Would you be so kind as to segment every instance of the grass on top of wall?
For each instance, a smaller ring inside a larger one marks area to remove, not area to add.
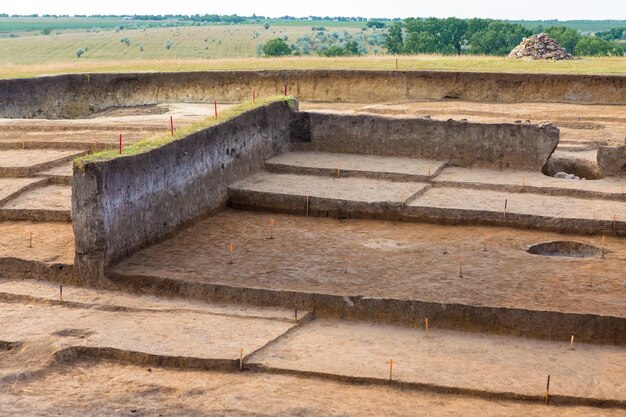
[[[295,104],[295,98],[291,96],[276,96],[263,99],[259,99],[254,102],[250,101],[244,102],[225,110],[217,115],[218,117],[210,116],[189,126],[175,130],[173,136],[169,133],[165,134],[160,134],[147,137],[137,142],[124,146],[122,154],[119,153],[119,149],[106,150],[94,153],[75,159],[73,163],[74,168],[83,170],[86,164],[94,162],[101,162],[123,157],[131,156],[147,152],[188,136],[192,134],[210,127],[227,121],[239,115],[254,109],[262,107],[274,102],[286,102],[292,109]]]

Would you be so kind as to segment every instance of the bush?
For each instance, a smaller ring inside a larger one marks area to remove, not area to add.
[[[292,54],[292,50],[282,38],[276,38],[269,41],[262,47],[262,51],[265,56],[284,56]]]
[[[43,29],[41,33],[44,35],[50,35],[51,31],[52,30],[48,27],[47,27],[43,28]]]
[[[265,23],[263,26],[265,30],[269,29],[270,25],[269,23]]]
[[[168,50],[172,48],[173,44],[173,42],[172,41],[168,39],[165,43],[165,48]]]
[[[80,49],[77,49],[75,53],[77,58],[81,58],[81,56],[87,51],[83,48],[78,48]]]
[[[624,56],[624,48],[616,42],[607,42],[606,40],[593,36],[582,38],[577,44],[575,48],[575,54],[579,56]]]
[[[130,39],[127,37],[125,37],[120,40],[121,43],[125,43],[127,47],[128,46],[130,45]]]

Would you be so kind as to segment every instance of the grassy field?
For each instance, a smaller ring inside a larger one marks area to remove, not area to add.
[[[310,57],[218,59],[198,59],[116,60],[108,61],[83,59],[66,62],[14,65],[10,64],[0,65],[0,78],[19,78],[69,73],[127,72],[146,71],[208,71],[229,70],[332,69],[395,70],[396,56],[366,56],[364,57],[334,58]],[[626,75],[626,58],[587,58],[582,60],[553,62],[549,61],[534,61],[508,60],[500,57],[486,56],[451,56],[417,55],[397,57],[400,70],[415,70],[526,73],[589,74]]]
[[[221,26],[195,26],[124,30],[117,32],[113,30],[87,33],[83,32],[66,33],[59,35],[39,35],[0,39],[0,65],[10,64],[14,65],[60,62],[78,62],[75,53],[78,48],[88,49],[80,60],[100,60],[105,61],[118,60],[212,58],[257,57],[257,45],[264,43],[273,38],[287,36],[287,43],[295,42],[298,37],[312,34],[311,26],[273,26],[265,30],[262,25],[223,25]],[[362,32],[357,28],[342,28],[337,30],[353,33]],[[169,51],[164,45],[169,39],[173,45]],[[127,37],[130,42],[128,46],[120,40]]]
[[[194,26],[136,29],[116,31],[80,32],[74,31],[57,35],[31,34],[27,36],[0,39],[0,78],[37,76],[47,74],[87,72],[165,71],[288,69],[395,69],[395,56],[373,55],[346,58],[296,57],[273,59],[257,58],[257,46],[275,37],[287,38],[287,43],[295,42],[299,37],[315,35],[310,26],[271,26],[268,30],[257,24]],[[573,61],[549,62],[529,62],[490,56],[453,56],[422,55],[399,57],[399,70],[435,70],[536,73],[607,74],[626,75],[626,58],[589,58]],[[361,33],[370,34],[372,30],[363,31],[356,27],[329,28],[328,33],[348,31],[352,35]],[[88,50],[78,59],[75,53],[80,47]],[[168,40],[172,42],[172,48],[166,49],[165,44]],[[120,41],[128,37],[128,44]],[[370,46],[370,54],[375,49]]]

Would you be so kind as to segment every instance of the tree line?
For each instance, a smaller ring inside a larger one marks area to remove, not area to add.
[[[489,19],[427,18],[410,18],[393,24],[387,29],[385,46],[390,54],[413,54],[426,53],[452,55],[471,54],[506,55],[526,37],[530,36],[537,31],[519,24]],[[546,32],[573,55],[624,56],[624,47],[615,41],[624,35],[622,28],[587,36],[580,35],[578,31],[564,26],[547,28]]]

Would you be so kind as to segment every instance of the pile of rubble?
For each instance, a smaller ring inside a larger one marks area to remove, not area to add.
[[[554,40],[544,33],[531,36],[523,39],[521,43],[511,51],[507,58],[526,58],[536,60],[542,59],[563,60],[569,60],[574,59],[571,55]]]

